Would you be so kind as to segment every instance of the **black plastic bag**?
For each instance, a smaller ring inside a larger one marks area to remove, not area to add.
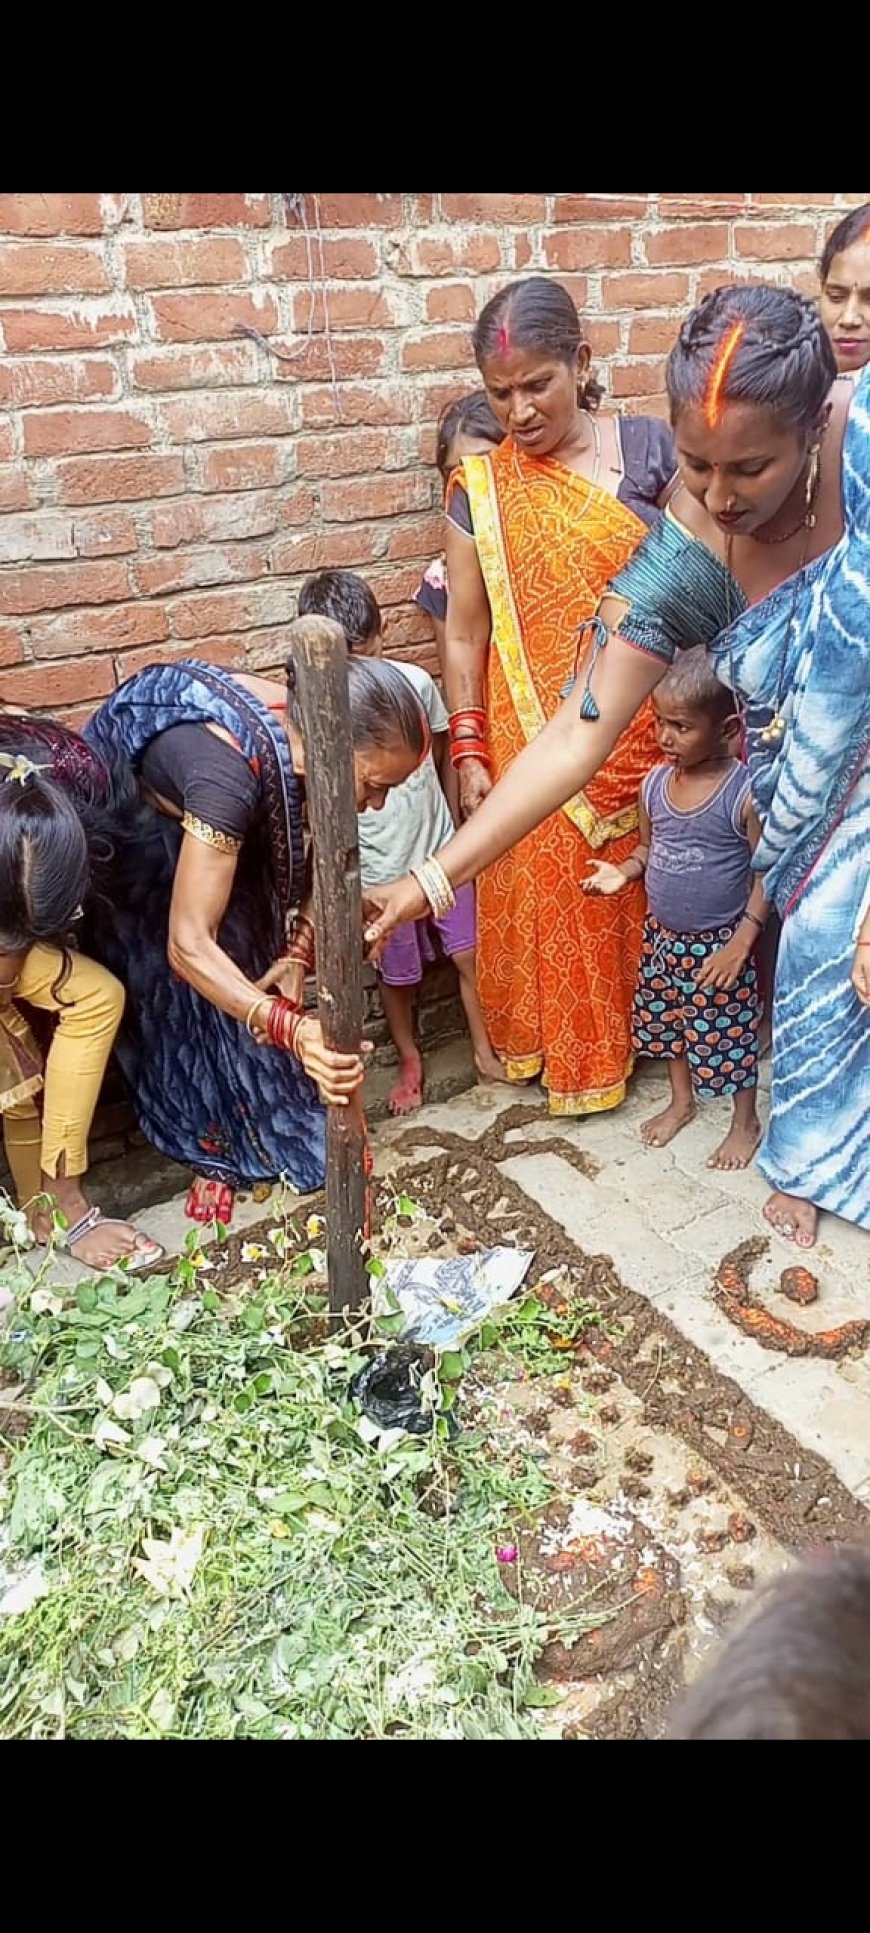
[[[436,1413],[423,1402],[420,1389],[423,1376],[435,1367],[436,1359],[433,1350],[420,1344],[400,1343],[374,1357],[352,1382],[352,1392],[366,1416],[382,1430],[403,1429],[412,1434],[427,1435],[432,1432]]]

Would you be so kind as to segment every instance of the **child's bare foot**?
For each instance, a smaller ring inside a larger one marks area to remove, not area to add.
[[[780,1191],[775,1191],[763,1208],[765,1217],[777,1232],[785,1239],[792,1240],[801,1248],[809,1248],[815,1245],[819,1212],[814,1204],[788,1195]]]
[[[662,1148],[672,1141],[681,1130],[690,1123],[696,1112],[694,1100],[675,1099],[665,1110],[644,1122],[641,1127],[641,1137],[647,1146]]]
[[[392,1113],[399,1116],[407,1114],[420,1108],[423,1100],[423,1065],[419,1054],[402,1058],[399,1077],[390,1094],[388,1101],[389,1108]]]
[[[751,1160],[760,1142],[762,1131],[760,1122],[756,1114],[747,1122],[734,1121],[727,1136],[707,1161],[708,1168],[720,1170],[737,1170],[745,1168]]]
[[[475,1065],[478,1081],[483,1084],[498,1083],[508,1083],[508,1078],[502,1061],[492,1048],[488,1047],[485,1051],[475,1052]]]

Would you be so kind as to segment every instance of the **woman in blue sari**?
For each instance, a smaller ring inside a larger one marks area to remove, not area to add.
[[[573,692],[546,730],[524,751],[477,812],[437,856],[433,887],[458,886],[475,875],[590,780],[680,647],[704,643],[743,706],[755,800],[765,831],[754,860],[784,921],[773,1016],[772,1111],[759,1162],[774,1191],[765,1212],[779,1232],[810,1248],[821,1207],[870,1229],[870,1012],[862,994],[870,979],[860,958],[870,931],[867,919],[870,726],[870,576],[867,528],[870,481],[869,376],[863,378],[849,413],[827,337],[814,307],[792,291],[755,286],[718,289],[688,317],[669,360],[667,380],[682,483],[667,512],[609,588],[591,625]],[[371,893],[370,943],[377,947],[394,926],[425,911],[416,879]],[[758,936],[752,922],[737,930],[748,955]]]
[[[141,805],[132,825],[124,814],[103,824],[113,849],[103,890],[90,908],[89,950],[121,980],[128,998],[116,1048],[145,1135],[159,1150],[196,1171],[187,1211],[196,1221],[230,1220],[236,1187],[281,1176],[300,1192],[321,1186],[325,1167],[324,1101],[344,1105],[363,1079],[362,1059],[326,1050],[315,1016],[300,1017],[305,970],[313,966],[312,930],[307,919],[303,834],[305,751],[295,694],[272,679],[232,673],[192,660],[148,667],[121,686],[97,711],[83,734],[107,768],[116,797],[138,793]],[[427,748],[427,725],[409,682],[391,665],[352,660],[348,670],[358,809],[382,805],[388,789],[410,775]]]

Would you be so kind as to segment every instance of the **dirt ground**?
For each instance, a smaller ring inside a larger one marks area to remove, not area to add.
[[[564,1307],[581,1298],[602,1314],[604,1329],[587,1328],[556,1376],[520,1375],[509,1355],[473,1368],[461,1386],[458,1419],[487,1432],[495,1456],[530,1452],[555,1485],[554,1498],[540,1519],[523,1531],[504,1577],[509,1589],[564,1616],[579,1610],[606,1611],[608,1620],[567,1648],[551,1644],[540,1662],[540,1678],[562,1696],[544,1718],[549,1735],[622,1739],[660,1737],[672,1700],[761,1584],[787,1566],[793,1553],[870,1535],[869,1515],[822,1460],[802,1447],[680,1334],[645,1298],[624,1287],[607,1255],[586,1255],[496,1164],[525,1150],[519,1130],[539,1112],[515,1106],[478,1139],[412,1126],[394,1144],[376,1205],[381,1220],[401,1190],[419,1204],[423,1216],[398,1232],[401,1254],[502,1243],[536,1251],[525,1288]],[[225,1286],[245,1278],[242,1242],[258,1239],[256,1227],[231,1243],[219,1263]],[[529,1143],[537,1154],[549,1149],[588,1173],[587,1159],[554,1130],[552,1141]]]

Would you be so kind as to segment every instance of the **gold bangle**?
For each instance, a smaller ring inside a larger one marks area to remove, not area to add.
[[[260,995],[252,1004],[249,1010],[244,1023],[246,1030],[251,1037],[254,1038],[252,1023],[255,1015],[267,1001],[268,996],[264,995]]]

